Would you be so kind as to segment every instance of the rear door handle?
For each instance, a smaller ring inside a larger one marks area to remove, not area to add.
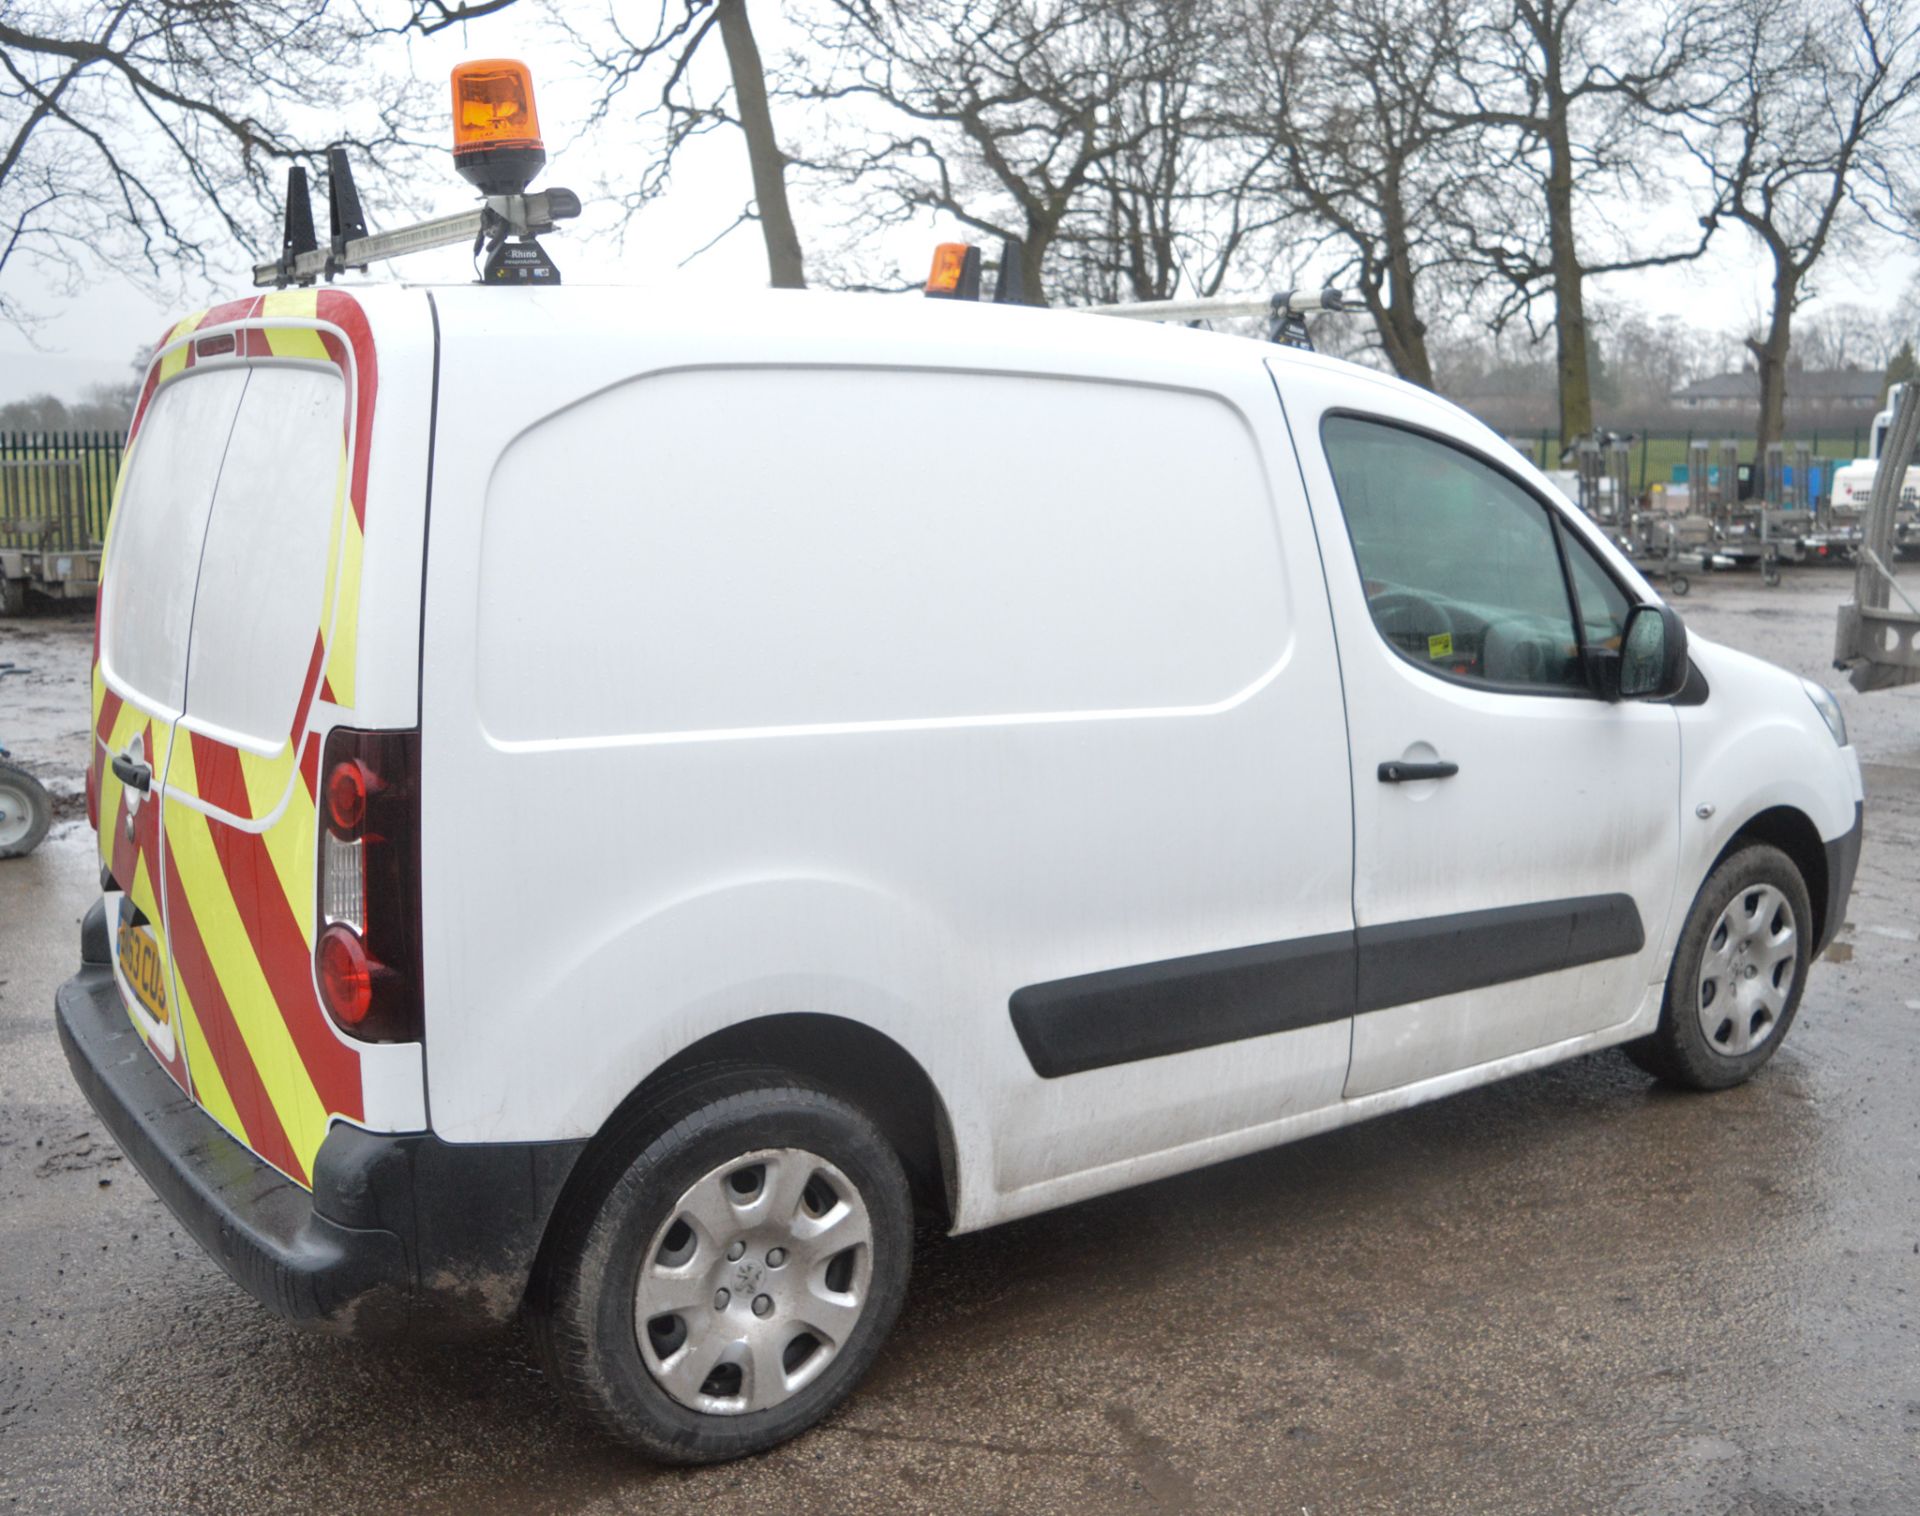
[[[1459,773],[1459,764],[1448,761],[1416,762],[1402,760],[1380,762],[1376,774],[1381,783],[1402,783],[1451,777]]]
[[[110,761],[114,773],[124,784],[144,793],[150,792],[151,770],[149,765],[126,754],[115,754]]]

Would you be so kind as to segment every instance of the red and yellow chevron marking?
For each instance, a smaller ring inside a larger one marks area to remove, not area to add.
[[[267,1161],[304,1185],[331,1119],[364,1117],[359,1051],[333,1031],[319,1003],[311,966],[316,917],[318,730],[310,730],[316,699],[350,709],[354,700],[359,591],[376,368],[370,328],[356,300],[336,290],[279,292],[214,308],[177,324],[166,340],[236,319],[315,318],[337,325],[348,339],[308,328],[269,326],[240,334],[243,356],[332,361],[350,381],[351,412],[343,417],[335,513],[313,646],[289,732],[278,752],[266,758],[182,728],[174,736],[164,804],[141,807],[149,833],[162,809],[164,853],[143,854],[147,900],[164,903],[184,1068],[175,1073],[212,1117]],[[94,690],[96,731],[118,748],[147,717],[120,703],[99,677],[97,635]],[[135,433],[156,388],[197,361],[191,343],[169,354],[150,371],[135,413]],[[103,828],[122,798],[109,768],[95,755],[105,775],[100,797]],[[233,824],[276,818],[261,831]],[[148,723],[164,744],[167,724]],[[112,852],[108,831],[102,830],[103,858]],[[140,904],[156,923],[162,912]],[[210,817],[193,800],[224,814]]]
[[[161,904],[159,805],[149,801],[136,806],[131,838],[128,834],[129,796],[109,766],[102,764],[100,856],[148,922],[163,955],[169,952]],[[122,752],[138,736],[156,775],[164,772],[169,723],[155,722],[105,689],[96,667],[94,677],[97,739],[107,740],[111,752]],[[170,1076],[188,1093],[192,1092],[188,1069],[177,1040],[171,1053],[151,1036],[145,1022],[129,1009],[130,1018]]]
[[[203,1100],[212,1114],[268,1161],[304,1183],[331,1116],[363,1116],[358,1054],[335,1035],[325,1020],[312,979],[313,898],[317,815],[311,804],[289,806],[281,822],[258,835],[214,819],[169,796],[165,809],[168,918],[191,1068],[211,1058],[232,1098],[228,1111]],[[197,733],[177,742],[168,786],[189,794],[205,786],[201,761],[224,750]]]

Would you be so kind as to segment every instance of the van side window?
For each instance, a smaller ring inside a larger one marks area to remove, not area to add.
[[[1323,440],[1374,622],[1389,645],[1417,666],[1510,688],[1585,689],[1567,584],[1548,511],[1540,501],[1494,469],[1453,447],[1399,427],[1337,415],[1323,423]],[[1605,620],[1605,600],[1595,585],[1595,612]]]
[[[1579,607],[1582,627],[1587,645],[1618,648],[1630,603],[1625,593],[1572,531],[1566,531],[1562,535]]]
[[[322,624],[329,549],[345,463],[343,432],[344,385],[336,369],[268,365],[255,368],[243,398],[214,496],[194,604],[185,712],[192,723],[269,754],[287,740]]]

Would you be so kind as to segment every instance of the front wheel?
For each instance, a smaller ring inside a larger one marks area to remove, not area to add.
[[[558,1220],[545,1279],[537,1286],[532,1323],[550,1371],[567,1392],[617,1438],[658,1461],[685,1464],[721,1461],[768,1449],[813,1425],[848,1394],[876,1356],[904,1300],[911,1248],[913,1202],[898,1155],[864,1113],[830,1095],[769,1070],[734,1069],[682,1088],[600,1162],[601,1174]]]
[[[1694,1090],[1721,1090],[1748,1080],[1773,1055],[1796,1015],[1813,949],[1813,918],[1807,887],[1793,861],[1775,847],[1755,843],[1722,860],[1703,884],[1680,936],[1667,983],[1660,1022],[1652,1034],[1624,1047],[1638,1065],[1667,1083]]]

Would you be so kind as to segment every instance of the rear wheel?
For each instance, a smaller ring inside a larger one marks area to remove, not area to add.
[[[1772,1056],[1797,1013],[1814,942],[1810,897],[1796,865],[1777,848],[1755,844],[1733,854],[1714,869],[1699,892],[1674,954],[1658,1028],[1649,1036],[1624,1047],[1636,1064],[1666,1082],[1699,1091],[1723,1089],[1747,1080]]]
[[[731,1069],[681,1089],[621,1143],[561,1219],[535,1299],[534,1326],[550,1372],[613,1435],[657,1460],[682,1464],[718,1461],[767,1449],[812,1425],[846,1397],[876,1355],[903,1301],[911,1247],[911,1196],[899,1158],[873,1123],[853,1106],[770,1070]]]

